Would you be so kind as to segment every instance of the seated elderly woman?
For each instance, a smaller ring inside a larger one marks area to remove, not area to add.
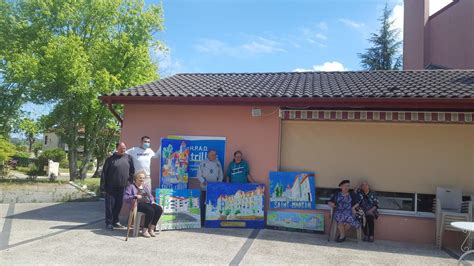
[[[345,241],[346,237],[345,235],[347,230],[349,230],[351,226],[358,228],[360,227],[360,223],[355,217],[356,208],[358,207],[358,202],[357,197],[355,193],[349,192],[349,188],[350,180],[344,180],[339,183],[340,191],[333,196],[327,204],[334,209],[333,218],[336,222],[339,233],[339,235],[336,242],[341,242]]]
[[[148,185],[145,184],[146,173],[143,171],[138,171],[134,176],[134,183],[129,185],[126,189],[124,199],[127,203],[131,204],[134,199],[137,199],[137,211],[140,212],[145,213],[145,217],[144,226],[142,232],[142,236],[147,238],[156,236],[154,232],[155,227],[163,212],[163,208],[156,203]]]
[[[365,217],[365,224],[363,224],[363,229],[365,237],[364,237],[363,241],[374,242],[374,220],[378,218],[378,200],[375,192],[371,190],[369,185],[367,181],[363,181],[360,186],[359,190],[357,191],[359,206],[364,211]]]

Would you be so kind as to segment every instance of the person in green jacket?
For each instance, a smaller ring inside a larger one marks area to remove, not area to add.
[[[236,151],[234,154],[234,158],[232,162],[231,161],[227,169],[226,177],[226,181],[232,183],[246,183],[250,182],[255,183],[255,182],[250,173],[249,165],[248,164],[243,158],[243,153],[240,151]]]

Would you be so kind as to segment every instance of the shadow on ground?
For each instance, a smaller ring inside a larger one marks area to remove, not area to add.
[[[113,238],[125,240],[126,233],[126,229],[118,229],[111,231],[105,230],[104,215],[104,204],[101,200],[96,202],[72,202],[60,203],[21,212],[6,217],[14,220],[18,219],[22,219],[46,221],[58,221],[76,223],[71,225],[59,225],[51,227],[51,229],[61,229],[65,231],[74,230],[83,230],[90,231],[98,235],[108,236]],[[327,235],[282,231],[266,229],[259,231],[255,238],[259,241],[275,241],[307,245],[328,246],[346,249],[358,250],[359,252],[370,251],[389,253],[446,258],[448,254],[440,251],[433,245],[420,245],[378,240],[374,243],[362,242],[358,243],[354,240],[350,239],[343,243],[327,242]],[[209,234],[213,235],[249,238],[254,230],[252,229],[222,229],[203,228],[199,229],[189,229],[177,231],[177,236],[183,235],[185,238],[187,233],[200,234]],[[162,231],[161,234],[165,234],[169,231]],[[31,204],[31,209],[37,204]],[[121,221],[126,225],[126,220]]]

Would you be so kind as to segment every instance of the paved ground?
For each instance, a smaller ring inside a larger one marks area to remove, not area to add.
[[[104,231],[103,210],[103,202],[69,202],[67,203],[22,203],[0,204],[0,228],[4,228],[0,237],[0,265],[25,264],[84,264],[88,265],[105,264],[211,264],[226,265],[230,264],[255,265],[284,264],[288,265],[301,264],[336,265],[349,264],[360,265],[365,264],[406,265],[453,265],[457,262],[446,253],[431,246],[405,244],[385,241],[379,241],[375,243],[358,243],[351,241],[340,244],[327,241],[326,236],[310,234],[268,230],[232,229],[204,229],[164,231],[154,239],[132,238],[124,242],[125,230]]]

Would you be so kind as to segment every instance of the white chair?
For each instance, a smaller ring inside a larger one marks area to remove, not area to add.
[[[472,214],[473,212],[473,203],[470,201],[462,202],[462,190],[458,189],[440,188],[438,186],[437,190],[435,202],[436,228],[436,244],[440,249],[442,245],[443,234],[445,230],[454,231],[460,231],[460,230],[451,226],[451,222],[461,221],[465,221],[470,222],[473,218]]]
[[[133,225],[133,236],[136,237],[138,236],[140,228],[142,225],[142,219],[145,215],[145,213],[139,212],[137,212],[135,216],[135,219]],[[159,233],[161,233],[162,222],[161,219],[158,221],[157,228]]]
[[[330,236],[330,240],[335,241],[337,230],[337,224],[336,220],[332,218],[333,216],[333,208],[331,208],[330,213],[331,221],[332,224],[330,225],[331,231],[329,232]],[[362,231],[361,227],[357,228],[356,227],[357,242],[360,242],[362,238]]]

